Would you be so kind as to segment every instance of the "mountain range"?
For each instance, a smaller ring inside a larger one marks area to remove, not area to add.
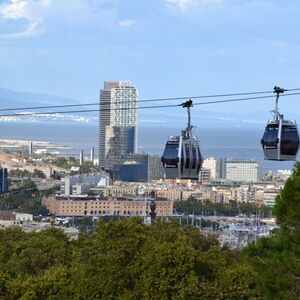
[[[22,107],[33,106],[40,106],[58,105],[63,103],[66,104],[73,104],[79,102],[75,100],[68,98],[57,96],[31,92],[23,92],[8,90],[10,89],[0,88],[0,98],[1,108],[5,109],[6,108]]]

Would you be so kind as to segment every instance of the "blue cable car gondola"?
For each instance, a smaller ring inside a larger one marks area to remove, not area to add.
[[[188,125],[186,129],[182,131],[181,136],[170,136],[166,144],[161,160],[163,164],[165,171],[165,179],[199,179],[199,172],[202,165],[203,159],[199,147],[199,143],[197,137],[192,135],[192,129],[190,117],[190,109],[192,106],[192,101],[190,100],[182,104],[182,106],[187,108],[188,114]]]
[[[261,140],[262,148],[263,146],[264,156],[266,160],[291,161],[296,160],[297,155],[299,148],[299,136],[296,122],[293,120],[284,120],[284,116],[279,113],[278,106],[278,102],[280,94],[286,90],[275,86],[274,91],[276,94],[276,104],[275,109],[273,112],[273,120],[269,120],[266,126],[264,134]]]

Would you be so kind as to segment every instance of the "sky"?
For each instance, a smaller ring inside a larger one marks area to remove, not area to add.
[[[97,100],[104,81],[126,79],[132,81],[139,90],[140,99],[203,95],[223,93],[262,91],[271,90],[275,84],[287,88],[300,88],[300,20],[299,16],[300,1],[294,0],[134,0],[0,0],[0,87],[20,91],[36,92],[61,96],[75,99],[80,102],[93,102]],[[267,111],[273,109],[273,102],[269,100],[206,106],[207,110],[221,112],[244,112]],[[296,97],[286,97],[281,103],[282,110],[287,112],[300,111],[300,95]]]

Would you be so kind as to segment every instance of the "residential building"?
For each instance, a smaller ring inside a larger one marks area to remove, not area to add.
[[[242,186],[234,188],[232,188],[232,200],[233,200],[239,203],[255,203],[255,189],[248,185],[242,185]]]
[[[121,156],[128,154],[132,154],[137,152],[137,106],[138,90],[128,81],[106,81],[100,92],[99,140],[99,164],[101,169],[112,170],[114,165],[120,163]]]
[[[210,182],[211,180],[211,171],[210,169],[202,168],[201,169],[199,173],[199,181],[202,182]]]
[[[263,203],[264,205],[273,207],[275,205],[276,199],[276,198],[279,194],[280,193],[280,189],[275,188],[272,188],[264,190],[263,195]]]
[[[156,193],[157,197],[161,198],[165,198],[174,202],[175,201],[182,201],[182,189],[178,188],[170,188],[166,189],[160,189],[156,190]]]
[[[209,180],[216,180],[214,179],[219,178],[218,169],[218,160],[212,157],[203,160],[202,169],[208,170],[210,171],[210,175]],[[201,181],[205,181],[207,180],[203,180]],[[203,179],[205,179],[204,177]]]

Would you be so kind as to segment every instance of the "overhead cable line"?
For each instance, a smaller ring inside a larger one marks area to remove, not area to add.
[[[235,102],[239,102],[253,100],[265,99],[270,98],[274,98],[274,96],[272,95],[268,96],[267,96],[249,97],[245,98],[229,99],[224,100],[210,101],[203,102],[193,103],[193,105],[198,105],[215,104],[222,103]],[[300,91],[299,93],[294,93],[284,94],[280,96],[287,96],[300,95]]]
[[[256,92],[252,92],[232,93],[228,93],[211,95],[189,96],[177,97],[163,98],[145,99],[137,100],[136,103],[157,102],[178,100],[195,99],[213,98],[226,97],[244,96],[249,95],[253,95],[273,93],[273,91],[258,91]],[[77,107],[92,106],[99,105],[99,102],[94,102],[90,103],[71,104],[61,105],[39,106],[22,107],[10,108],[1,108],[0,111],[9,111],[26,110],[47,109],[58,108]],[[285,91],[293,91],[300,90],[300,88],[294,88],[296,89],[291,89]],[[102,101],[101,104],[108,104],[111,102],[107,101]],[[129,101],[121,101],[118,103],[126,103]]]
[[[137,110],[144,109],[170,108],[175,107],[182,106],[181,102],[180,104],[160,105],[147,106],[137,107],[132,107],[110,108],[97,109],[79,110],[60,111],[50,112],[30,112],[20,113],[4,114],[0,115],[0,117],[4,117],[19,116],[19,117],[26,116],[35,116],[44,115],[63,114],[82,113],[93,112],[122,110],[139,109]],[[192,104],[194,105],[202,105],[215,104],[231,102],[239,102],[246,101],[263,99],[274,98],[273,94],[268,96],[261,96],[241,98],[232,99],[220,100],[201,102],[196,102]],[[296,93],[283,94],[282,96],[289,96],[300,95],[300,92]],[[179,98],[182,99],[184,98]]]

